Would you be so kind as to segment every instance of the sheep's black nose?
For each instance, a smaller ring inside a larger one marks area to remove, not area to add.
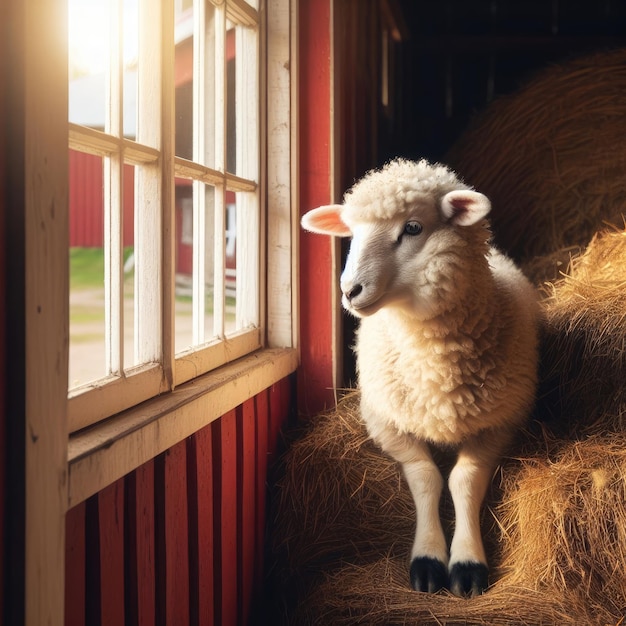
[[[345,293],[346,298],[350,301],[351,300],[362,292],[363,288],[364,287],[360,284],[356,284],[349,290]]]

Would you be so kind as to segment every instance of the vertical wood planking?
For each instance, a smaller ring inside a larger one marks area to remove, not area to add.
[[[238,593],[237,574],[237,468],[236,415],[235,411],[230,411],[214,424],[213,440],[215,483],[215,508],[216,600],[216,622],[223,624],[237,624]]]
[[[125,619],[124,584],[124,484],[123,480],[118,480],[98,494],[98,508],[100,547],[100,598],[101,622],[103,626],[123,624]]]
[[[289,413],[290,387],[291,383],[288,377],[272,385],[269,391],[269,401],[270,405],[269,418],[269,451],[274,455],[280,450],[280,444],[281,430],[285,425]]]
[[[86,506],[84,502],[69,510],[66,515],[66,551],[65,574],[65,626],[85,626],[85,595],[86,591],[85,580],[85,516]]]
[[[182,626],[189,624],[189,571],[188,538],[187,475],[186,442],[182,441],[166,451],[164,460],[165,530],[165,625],[176,624]]]
[[[332,203],[332,181],[333,175],[332,152],[331,88],[332,82],[332,13],[330,0],[300,0],[299,6],[299,98],[301,103],[315,103],[315,106],[301,106],[299,110],[300,150],[300,205],[303,212],[318,206]],[[301,232],[300,241],[300,259],[301,267],[307,278],[300,283],[300,334],[301,363],[298,388],[300,409],[309,416],[334,405],[333,316],[333,290],[337,289],[332,273],[333,266],[331,238]]]
[[[241,609],[240,619],[242,624],[248,624],[250,620],[250,610],[252,605],[255,579],[256,504],[256,425],[254,400],[250,399],[237,409],[237,422],[238,456],[241,467],[241,482],[239,486],[239,517],[240,539],[238,565],[239,571],[239,593]]]
[[[258,587],[263,576],[266,500],[266,489],[268,456],[269,412],[268,391],[264,390],[254,398],[256,417],[256,460],[257,464],[256,481],[256,495],[255,499],[257,512],[256,517],[255,550],[256,557],[255,576]]]
[[[194,626],[211,626],[215,623],[214,614],[215,585],[214,566],[214,511],[212,427],[208,425],[189,438],[187,447],[188,459],[188,481],[190,553],[190,623]]]
[[[101,552],[99,526],[99,498],[97,494],[85,501],[85,621],[88,626],[99,626],[101,622],[101,596],[100,592],[101,586],[101,579],[100,556]]]
[[[155,512],[154,499],[154,464],[151,460],[126,477],[126,552],[125,556],[126,566],[126,626],[154,626],[156,618],[155,611],[155,543],[154,516]]]

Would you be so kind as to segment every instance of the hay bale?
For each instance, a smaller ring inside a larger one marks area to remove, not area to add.
[[[263,618],[274,624],[448,624],[601,625],[620,622],[626,601],[626,435],[609,433],[574,442],[552,437],[544,427],[528,433],[518,442],[517,457],[506,461],[501,486],[490,495],[483,524],[496,581],[486,595],[465,601],[445,593],[435,595],[412,592],[408,577],[408,561],[414,525],[414,512],[410,495],[395,466],[368,441],[358,415],[358,394],[351,394],[335,409],[310,421],[286,453],[275,493],[270,537],[272,563],[268,591],[274,599],[273,610]]]
[[[573,258],[567,273],[561,279],[545,285],[547,296],[543,303],[546,319],[546,331],[543,348],[544,392],[557,398],[555,412],[569,421],[569,428],[598,430],[594,423],[599,421],[598,429],[624,430],[623,409],[626,404],[626,290],[626,229],[601,232],[595,236],[583,254]]]
[[[557,450],[553,461],[547,456],[534,456],[522,460],[520,470],[505,475],[504,496],[499,512],[504,535],[502,569],[506,573],[499,582],[499,588],[522,588],[549,593],[553,597],[566,599],[585,614],[589,624],[606,624],[617,623],[626,616],[626,448],[626,435],[622,433],[607,433],[567,443],[554,440],[550,443]]]
[[[626,49],[597,54],[548,68],[514,95],[497,100],[480,115],[447,155],[446,160],[466,181],[491,198],[493,207],[490,215],[497,243],[519,261],[524,261],[572,246],[585,246],[597,230],[607,222],[622,226],[626,195],[623,173],[626,169],[626,81]]]

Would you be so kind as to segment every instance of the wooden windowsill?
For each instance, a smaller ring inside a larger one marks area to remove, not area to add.
[[[68,445],[69,488],[68,493],[68,508],[74,506],[210,423],[219,417],[293,372],[298,366],[298,352],[294,349],[263,349],[177,387],[174,391],[152,399],[71,436]]]

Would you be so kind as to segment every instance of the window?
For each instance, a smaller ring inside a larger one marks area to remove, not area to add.
[[[266,320],[272,309],[290,307],[290,294],[268,304],[265,268],[278,257],[265,247],[275,245],[286,235],[267,233],[261,193],[262,82],[260,10],[256,2],[196,0],[69,0],[70,304],[69,428],[72,433],[267,345],[280,334],[280,345],[290,346],[293,327],[290,314],[287,328],[268,330]],[[289,83],[283,110],[289,118]]]

